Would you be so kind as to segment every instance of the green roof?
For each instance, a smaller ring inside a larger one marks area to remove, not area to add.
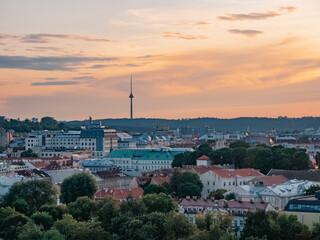
[[[183,151],[161,150],[157,149],[116,149],[118,150],[114,150],[107,155],[106,157],[108,160],[112,160],[116,158],[130,158],[133,160],[173,160],[175,155],[185,152]]]

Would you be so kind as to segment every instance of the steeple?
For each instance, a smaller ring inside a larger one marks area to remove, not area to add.
[[[130,91],[130,96],[129,94],[130,102],[130,119],[133,119],[133,99],[134,97],[132,91],[132,76],[131,74],[130,88],[131,86]]]

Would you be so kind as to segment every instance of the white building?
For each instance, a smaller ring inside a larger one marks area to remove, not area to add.
[[[116,165],[122,169],[133,169],[137,171],[147,171],[167,168],[171,168],[173,159],[176,154],[183,153],[187,151],[191,151],[191,149],[183,149],[185,150],[179,149],[177,150],[169,148],[147,149],[134,149],[121,149],[115,150],[110,153],[104,158],[109,161],[113,161]]]
[[[203,186],[202,196],[209,195],[213,191],[220,189],[224,189],[228,191],[237,186],[245,185],[249,181],[259,176],[263,176],[263,174],[258,171],[254,169],[212,169],[208,168],[208,170],[204,172],[198,173],[201,181],[202,181],[204,188]]]
[[[259,193],[261,197],[264,201],[270,202],[275,208],[276,210],[280,210],[284,208],[289,201],[290,200],[296,198],[297,196],[301,196],[305,194],[306,189],[307,189],[312,185],[317,185],[313,182],[305,181],[294,180],[290,180],[282,184],[270,186],[267,187]]]

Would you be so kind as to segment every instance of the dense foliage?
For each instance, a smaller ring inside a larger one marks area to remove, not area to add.
[[[79,197],[86,196],[90,198],[93,198],[96,191],[97,191],[97,187],[95,179],[89,174],[84,172],[82,173],[75,174],[67,178],[62,182],[61,189],[61,200],[63,203],[67,203],[74,202]]]
[[[12,189],[4,198],[1,204],[8,203],[0,208],[0,238],[6,240],[39,240],[85,240],[89,239],[102,240],[176,240],[180,239],[189,240],[237,240],[238,238],[232,233],[231,219],[218,213],[214,216],[211,211],[204,214],[199,213],[195,219],[195,224],[189,221],[184,215],[179,213],[177,204],[171,196],[164,193],[156,194],[148,194],[139,199],[129,198],[125,201],[120,202],[110,198],[106,198],[99,202],[93,200],[86,196],[80,197],[64,206],[52,204],[52,192],[48,191],[53,186],[43,187],[41,181],[34,181],[30,186],[20,184]],[[299,240],[319,240],[320,224],[315,224],[311,232],[305,225],[297,221],[296,216],[280,214],[273,212],[266,212],[258,211],[253,213],[249,213],[242,238],[246,240]],[[49,193],[47,197],[40,194],[39,189]],[[39,201],[31,201],[29,196],[34,196]],[[178,180],[185,176],[176,176]]]
[[[272,168],[278,169],[297,170],[309,169],[309,160],[307,154],[294,148],[286,148],[279,146],[271,147],[261,144],[254,147],[250,147],[242,141],[231,144],[230,148],[224,148],[217,150],[212,150],[208,144],[202,144],[193,152],[188,152],[176,155],[172,165],[174,167],[180,167],[183,165],[195,165],[197,158],[203,155],[207,155],[212,160],[212,164],[234,164],[236,168],[253,168],[258,169],[265,174]]]
[[[5,119],[0,119],[0,128],[3,128],[8,130],[12,129],[16,132],[30,132],[33,130],[68,130],[69,128],[66,123],[62,122],[58,123],[54,118],[50,117],[43,117],[40,122],[33,122],[28,119],[27,119],[23,121],[11,119],[9,121]]]

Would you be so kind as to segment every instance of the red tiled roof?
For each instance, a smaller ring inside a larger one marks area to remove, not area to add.
[[[170,177],[166,176],[167,177],[155,176],[151,179],[151,182],[153,182],[157,185],[162,185],[164,183],[169,183],[170,181]]]
[[[214,166],[192,166],[192,167],[194,170],[195,171],[199,174],[202,174],[207,172],[211,170],[211,171],[216,170],[221,170],[221,167],[213,165]]]
[[[52,162],[43,169],[47,170],[60,170],[61,168],[61,166],[55,161],[53,162]]]
[[[42,162],[38,161],[40,162],[30,162],[30,164],[31,164],[35,167],[40,169],[44,168],[50,164],[45,162],[40,161]]]
[[[208,156],[204,155],[203,155],[196,160],[211,160]]]
[[[237,176],[237,175],[240,176],[244,177],[253,176],[264,176],[260,172],[254,169],[244,169],[226,170],[221,169],[219,170],[213,170],[213,172],[223,178],[233,178]]]
[[[122,189],[115,188],[107,188],[109,189],[104,189],[96,192],[95,194],[95,198],[98,199],[102,199],[106,197],[111,197],[116,200],[122,200],[127,198],[130,196],[134,198],[139,198],[143,196],[143,189],[141,188]]]
[[[287,181],[289,180],[285,177],[281,175],[274,175],[272,176],[263,176],[256,178],[259,179],[261,181],[263,181],[266,186],[273,186],[271,185],[275,184],[277,185]]]

